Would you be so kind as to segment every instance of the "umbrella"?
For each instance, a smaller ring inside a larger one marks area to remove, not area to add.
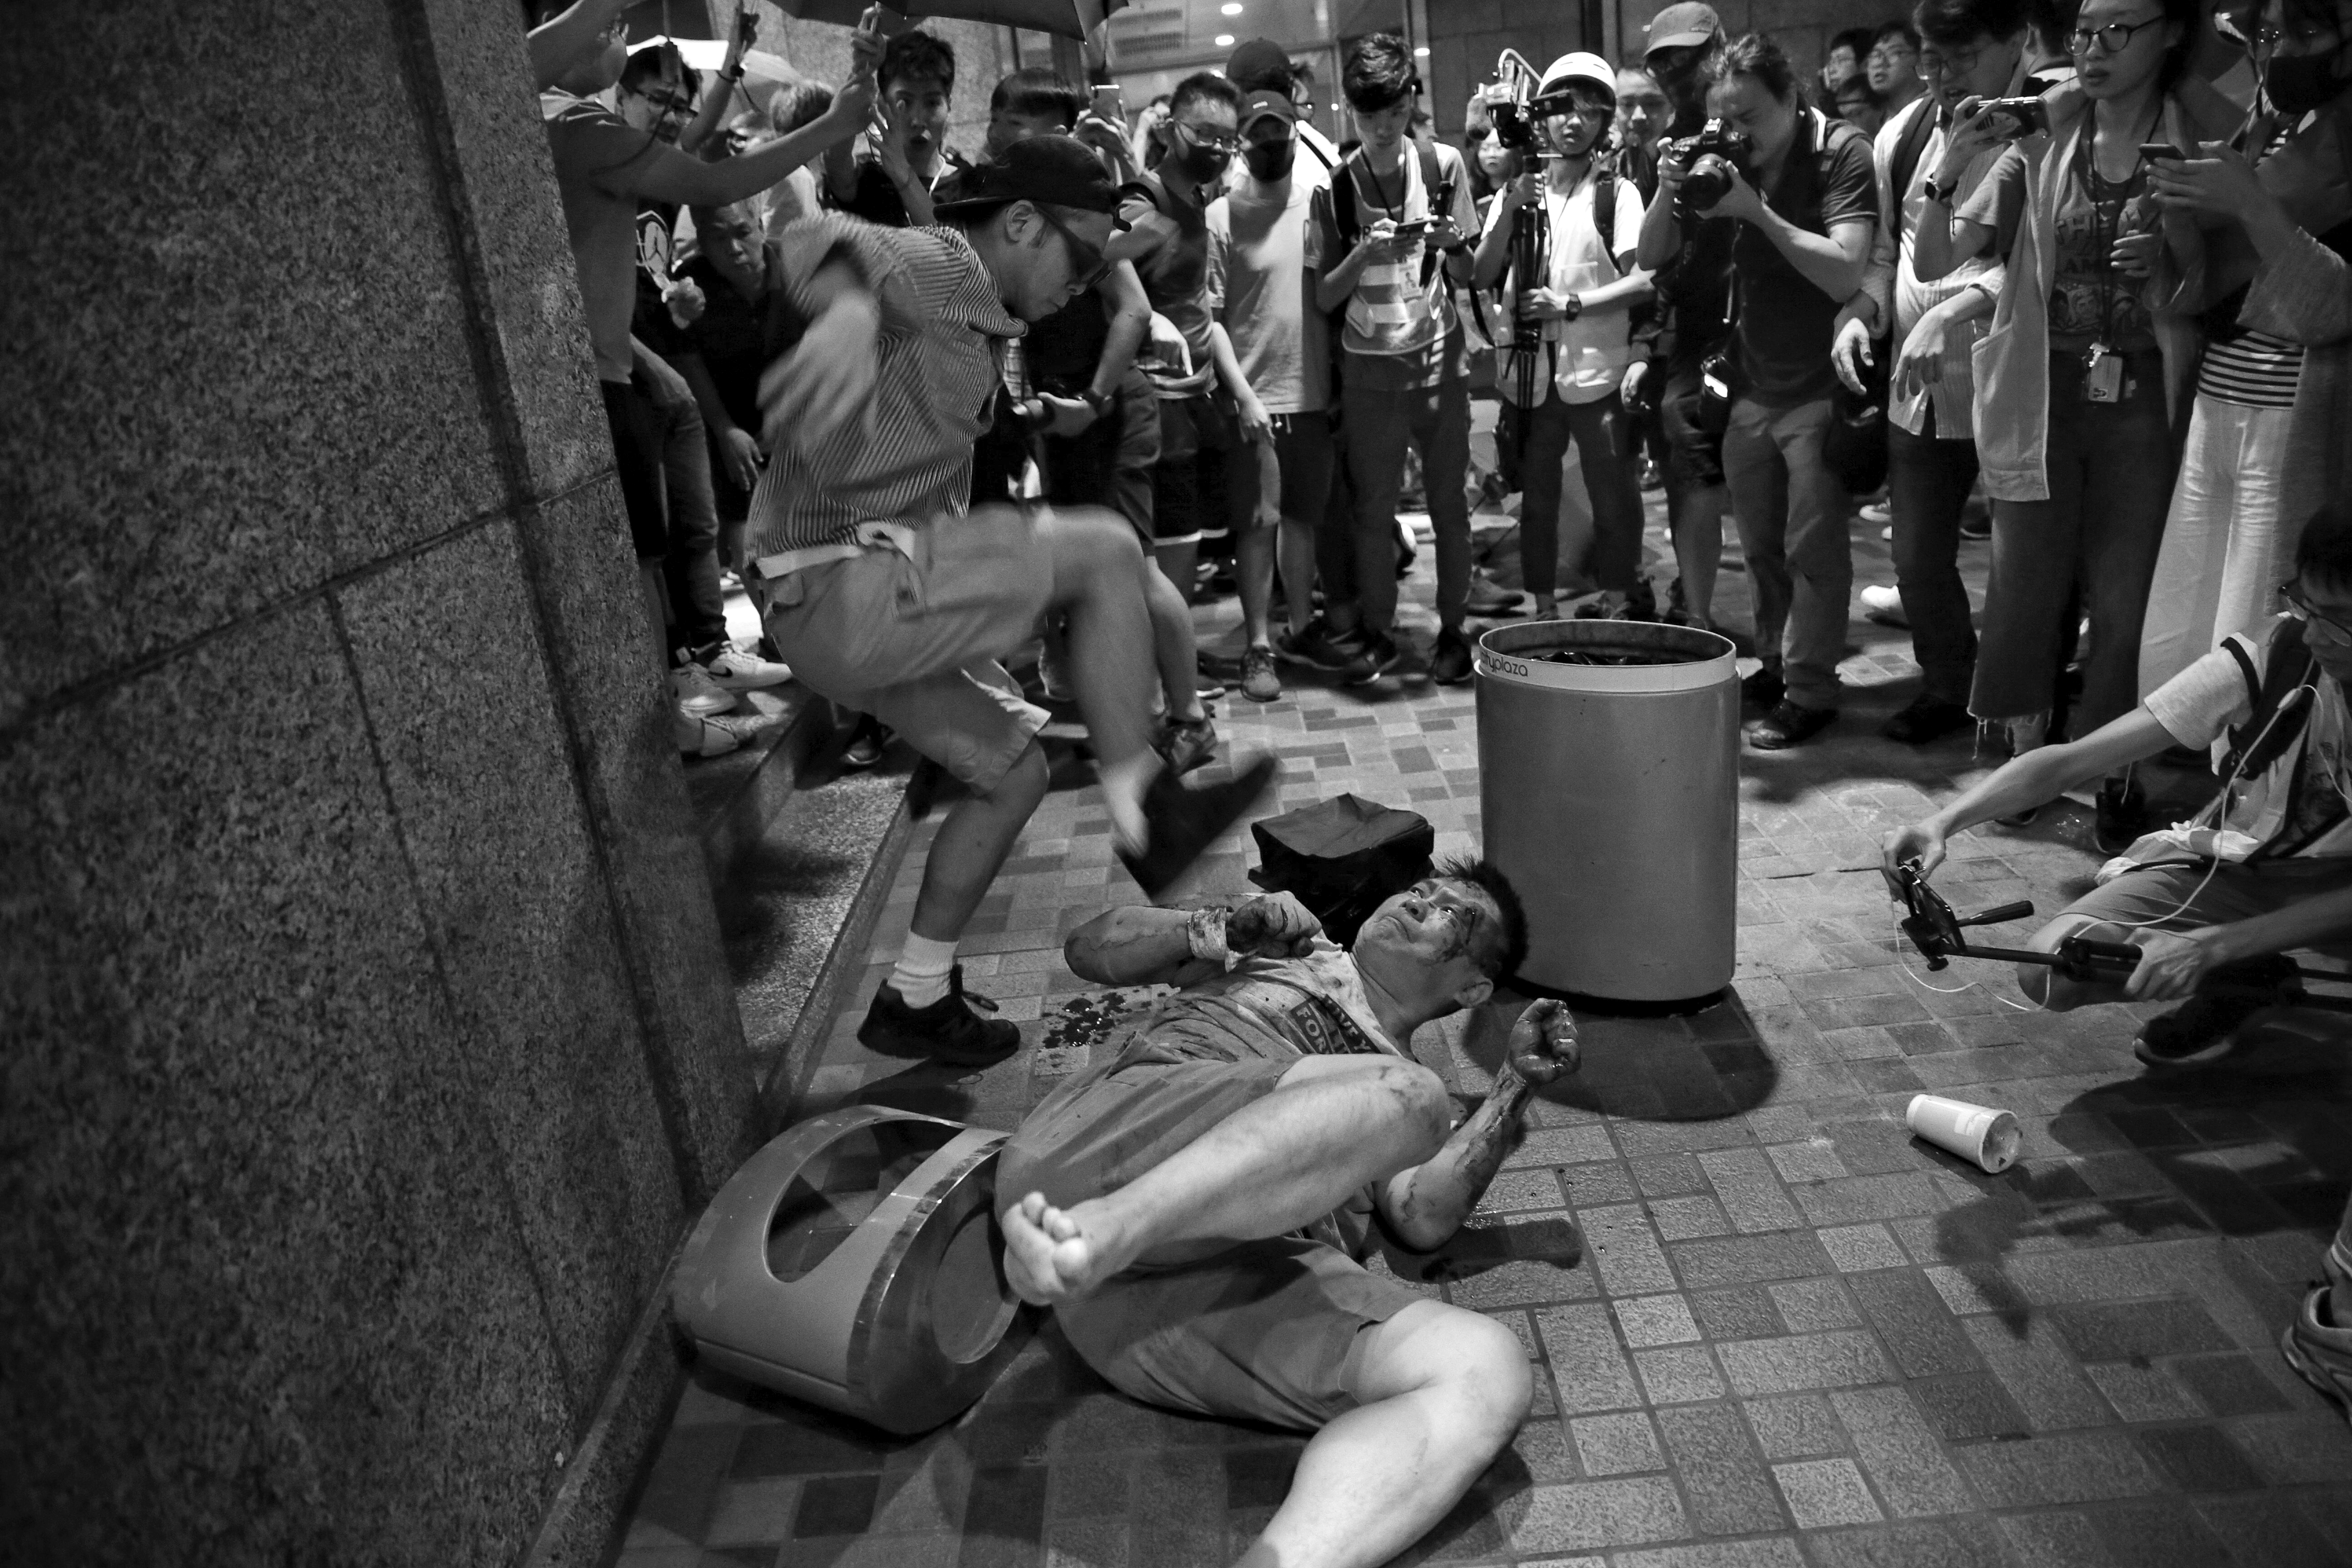
[[[1124,5],[1128,0],[905,0],[890,8],[908,17],[963,19],[1045,32],[1083,39],[1102,25],[1108,15]],[[870,0],[777,0],[781,10],[792,16],[856,26]]]

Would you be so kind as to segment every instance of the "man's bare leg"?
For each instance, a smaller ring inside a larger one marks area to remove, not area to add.
[[[909,928],[915,936],[950,942],[959,938],[997,875],[1022,830],[1048,791],[1049,769],[1043,749],[1033,740],[1004,776],[985,795],[966,796],[948,811],[929,847]]]
[[[1444,1518],[1517,1430],[1532,1401],[1532,1383],[1525,1352],[1511,1331],[1477,1311],[1421,1300],[1357,1335],[1343,1373],[1343,1384],[1360,1404],[1319,1431],[1300,1455],[1288,1496],[1257,1542],[1240,1558],[1241,1568],[1372,1568],[1397,1556]]]
[[[1141,797],[1160,764],[1149,744],[1149,704],[1155,642],[1146,575],[1152,574],[1130,527],[1108,513],[1076,511],[1048,514],[1041,522],[1051,546],[1054,579],[1049,604],[1068,613],[1071,676],[1081,714],[1090,732],[1115,835],[1139,847],[1148,839]]]
[[[1078,1299],[1154,1247],[1205,1239],[1241,1241],[1283,1235],[1326,1215],[1369,1183],[1429,1159],[1447,1136],[1453,1108],[1440,1079],[1418,1064],[1391,1057],[1308,1057],[1291,1066],[1273,1091],[1232,1114],[1190,1144],[1122,1188],[1060,1210],[1032,1192],[1003,1215],[1006,1276],[1024,1300],[1043,1303]]]
[[[1669,491],[1670,531],[1686,611],[1707,626],[1713,626],[1712,605],[1720,565],[1726,492],[1722,486],[1705,486],[1685,489],[1675,482]]]
[[[1244,527],[1235,542],[1237,584],[1244,616],[1246,643],[1250,646],[1271,647],[1270,610],[1279,524]]]

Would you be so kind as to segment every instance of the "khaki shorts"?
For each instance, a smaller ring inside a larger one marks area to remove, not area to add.
[[[1150,1256],[1083,1300],[1055,1309],[1066,1335],[1086,1362],[1121,1392],[1149,1403],[1211,1416],[1255,1420],[1295,1429],[1316,1430],[1357,1405],[1342,1384],[1346,1358],[1361,1329],[1391,1319],[1421,1297],[1395,1281],[1373,1275],[1328,1241],[1296,1234],[1219,1247],[1206,1256]],[[1072,1079],[1038,1106],[1006,1146],[998,1169],[997,1201],[1005,1209],[1034,1190],[1064,1207],[1123,1186],[1275,1088],[1290,1061],[1252,1059],[1133,1063]]]
[[[983,794],[1000,782],[1048,720],[1045,712],[1027,703],[998,660],[1029,638],[1051,595],[1052,557],[1036,520],[1007,508],[987,508],[963,517],[940,518],[916,533],[912,559],[887,548],[792,574],[772,584],[765,619],[782,658],[811,689],[844,705],[873,715],[969,787]]]
[[[2061,913],[2132,927],[2183,931],[2248,920],[2275,911],[2292,903],[2352,885],[2352,857],[2288,857],[2246,863],[2159,861],[2128,870],[2067,906]],[[2338,958],[2352,958],[2352,931],[2309,944],[2310,950]]]

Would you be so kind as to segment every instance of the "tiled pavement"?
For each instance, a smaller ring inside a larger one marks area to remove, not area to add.
[[[1409,1561],[1720,1568],[1734,1564],[2291,1564],[2352,1562],[2352,1431],[2280,1362],[2274,1342],[2352,1182],[2352,1103],[2331,1049],[2305,1053],[2298,1072],[2163,1084],[2140,1075],[2120,1010],[2049,1016],[2017,1010],[2001,973],[1906,970],[1873,862],[1877,834],[1977,767],[1965,737],[1916,753],[1875,739],[1875,721],[1910,695],[1907,637],[1856,621],[1851,716],[1813,748],[1747,761],[1742,805],[1741,963],[1730,1001],[1687,1019],[1584,1019],[1585,1069],[1535,1106],[1529,1131],[1467,1233],[1437,1259],[1393,1257],[1375,1264],[1511,1325],[1538,1368],[1538,1407],[1513,1447]],[[1105,1390],[1046,1326],[974,1411],[923,1439],[888,1439],[705,1372],[687,1390],[618,1557],[627,1568],[698,1564],[1208,1568],[1235,1556],[1282,1497],[1299,1444],[1290,1436],[1156,1413]],[[1134,888],[1115,867],[1098,800],[1076,764],[1034,822],[965,945],[967,978],[1023,1024],[1027,1047],[1010,1063],[962,1079],[865,1054],[852,1032],[900,941],[923,857],[908,854],[865,974],[808,1086],[812,1106],[859,1095],[1004,1128],[1085,1057],[1053,1024],[1086,989],[1059,962],[1062,935]],[[1427,815],[1444,851],[1475,846],[1479,812],[1470,690],[1391,681],[1366,695],[1310,683],[1262,708],[1235,699],[1221,721],[1235,745],[1284,757],[1283,806],[1347,789]],[[2080,810],[1963,839],[1938,883],[1962,910],[2028,896],[2049,910],[2088,884]],[[2012,1109],[2027,1133],[2020,1163],[1991,1178],[1910,1140],[1898,1117],[1921,1088]],[[1510,1006],[1423,1032],[1416,1048],[1465,1097],[1486,1088]],[[1245,893],[1244,836],[1202,870],[1199,897]],[[1859,581],[1887,578],[1875,530],[1856,525]],[[1723,610],[1744,621],[1744,580],[1726,574]],[[1231,626],[1230,600],[1201,612],[1211,628]]]

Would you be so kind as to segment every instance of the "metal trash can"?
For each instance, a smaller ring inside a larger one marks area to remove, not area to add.
[[[703,1357],[739,1376],[898,1433],[919,1433],[950,1420],[980,1397],[1027,1338],[1027,1321],[1002,1273],[992,1201],[995,1163],[1005,1135],[898,1110],[858,1105],[824,1114],[784,1131],[745,1163],[711,1202],[684,1248],[672,1282],[672,1310]]]
[[[1519,976],[1538,988],[1634,1003],[1697,1002],[1723,990],[1735,971],[1739,691],[1734,645],[1716,634],[1652,623],[1590,620],[1500,626],[1478,638],[1476,702],[1485,852],[1512,880],[1528,910],[1530,949]]]

